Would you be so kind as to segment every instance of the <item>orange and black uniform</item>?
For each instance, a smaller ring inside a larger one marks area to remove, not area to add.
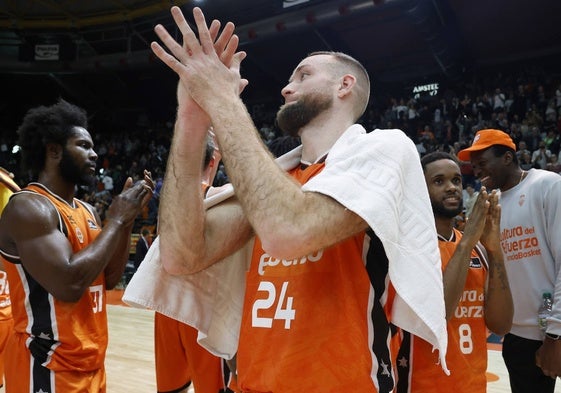
[[[0,386],[3,385],[5,359],[5,350],[8,338],[13,333],[13,321],[11,309],[11,302],[9,294],[9,287],[7,279],[7,275],[4,271],[0,270]],[[20,189],[7,173],[0,169],[0,215],[12,194]]]
[[[386,309],[389,301],[388,260],[380,241],[371,230],[366,230],[330,247],[293,260],[279,260],[269,255],[262,249],[260,240],[256,239],[247,280],[238,356],[238,388],[244,392],[300,393],[305,392],[359,392],[363,393],[390,392],[394,387],[392,360],[388,346],[392,335]],[[297,167],[288,173],[303,185],[323,169],[324,163],[318,163],[305,167]]]
[[[217,393],[225,391],[225,370],[222,359],[212,354],[198,344],[197,339],[198,332],[195,328],[156,312],[155,317],[155,355],[157,391],[161,393],[177,392],[186,388],[192,382],[197,393]]]
[[[11,301],[9,293],[9,287],[7,279],[7,275],[5,271],[0,270],[0,386],[3,386],[3,381],[5,365],[5,357],[6,359],[5,351],[9,337],[12,335],[13,329],[13,319],[11,309]]]
[[[447,323],[448,341],[446,360],[451,373],[450,376],[446,376],[438,363],[438,354],[432,351],[432,346],[425,341],[408,333],[404,334],[402,346],[397,358],[398,382],[397,393],[420,392],[434,392],[437,386],[437,391],[460,393],[485,393],[487,388],[486,374],[487,364],[487,330],[484,318],[485,290],[488,268],[488,263],[478,244],[472,251],[470,264],[463,293],[453,315]],[[462,236],[461,232],[455,229],[451,239],[446,239],[439,236],[439,246],[442,262],[442,270],[446,268]]]
[[[210,353],[197,342],[198,330],[186,324],[156,312],[154,328],[155,336],[155,361],[157,392],[162,393],[171,393],[183,390],[192,382],[197,393],[215,393],[224,392],[226,384],[230,374],[222,359]],[[203,185],[203,190],[205,194],[209,187],[208,185]]]
[[[104,392],[106,384],[105,378],[104,361],[108,338],[107,318],[105,299],[105,278],[103,273],[98,276],[79,300],[74,303],[63,302],[56,299],[49,293],[32,277],[21,263],[18,255],[10,255],[2,252],[3,261],[8,275],[15,333],[7,342],[11,360],[6,365],[6,392],[13,392]],[[82,202],[75,198],[72,206],[40,184],[32,183],[15,195],[32,192],[43,196],[58,210],[60,222],[59,228],[66,236],[74,253],[86,247],[97,237],[101,230],[92,211]]]

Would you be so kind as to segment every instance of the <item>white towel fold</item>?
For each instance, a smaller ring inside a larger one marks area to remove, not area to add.
[[[133,307],[150,309],[194,327],[199,331],[197,341],[204,347],[216,356],[230,359],[235,355],[237,348],[245,288],[245,275],[253,246],[253,240],[232,255],[206,269],[194,274],[177,276],[168,274],[164,269],[160,261],[159,246],[159,237],[156,237],[143,261],[127,286],[122,299],[126,303]],[[275,160],[284,171],[290,169],[299,164],[301,152],[301,146]],[[209,209],[234,195],[233,187],[229,185],[216,194],[205,199],[204,204],[205,209]]]
[[[150,309],[194,327],[199,331],[197,341],[214,355],[230,359],[236,354],[245,286],[245,273],[247,268],[248,254],[251,250],[251,245],[247,245],[228,258],[202,271],[192,275],[177,276],[168,274],[160,263],[159,252],[159,237],[156,237],[146,256],[126,288],[122,300],[133,307]]]
[[[427,189],[415,146],[405,134],[398,130],[376,130],[368,134],[360,125],[353,125],[341,136],[329,153],[324,170],[303,186],[303,190],[319,192],[330,196],[363,218],[381,240],[389,260],[389,275],[397,293],[392,313],[392,322],[429,342],[439,351],[442,368],[447,372],[445,360],[447,340],[442,277],[435,225]],[[164,271],[159,261],[157,238],[145,259],[127,287],[122,300],[134,307],[149,308],[199,329],[199,343],[216,355],[229,359],[235,354],[239,335],[245,283],[245,273],[251,248],[245,247],[234,255],[196,274],[183,276],[171,276]],[[301,146],[276,160],[285,171],[298,164],[301,152]],[[234,191],[230,188],[205,200],[205,207],[208,208],[230,197]]]

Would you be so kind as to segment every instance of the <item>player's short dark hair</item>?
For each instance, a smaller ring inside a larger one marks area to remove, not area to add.
[[[456,157],[449,153],[440,151],[436,151],[427,154],[422,157],[421,162],[422,168],[424,173],[426,170],[426,166],[431,163],[437,161],[445,159],[451,160],[458,164],[458,160]]]

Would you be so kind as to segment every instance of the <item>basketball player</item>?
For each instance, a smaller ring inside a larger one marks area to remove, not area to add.
[[[370,194],[363,175],[386,174],[389,169],[380,163],[380,172],[371,168],[381,156],[368,149],[341,154],[346,169],[338,181],[330,177],[332,161],[339,162],[333,148],[385,140],[394,144],[396,157],[408,157],[402,163],[411,164],[406,174],[422,173],[419,162],[411,159],[416,153],[414,145],[401,131],[376,129],[370,136],[356,122],[367,106],[370,90],[369,78],[363,66],[350,56],[335,52],[314,53],[299,63],[282,92],[285,102],[277,117],[278,124],[287,133],[302,138],[301,162],[286,174],[279,168],[264,145],[238,94],[244,82],[239,75],[239,64],[244,56],[243,52],[236,54],[237,38],[213,43],[200,9],[193,10],[201,42],[190,29],[179,8],[173,7],[172,14],[185,39],[183,45],[178,44],[160,25],[155,30],[174,56],[169,55],[155,42],[152,47],[157,56],[179,75],[177,116],[160,208],[161,261],[171,274],[194,273],[218,261],[244,245],[253,234],[257,234],[246,282],[246,291],[237,358],[238,388],[245,392],[390,392],[395,387],[387,341],[391,335],[388,317],[385,311],[388,287],[388,259],[378,233],[383,227],[372,228],[364,217],[363,204],[353,205],[339,202],[341,194],[374,202],[384,200],[378,195]],[[203,210],[199,176],[202,148],[211,119],[236,197],[208,210]],[[425,295],[435,299],[435,309],[444,327],[444,310],[435,230],[432,223],[423,221],[424,250],[417,255],[417,261],[436,271],[434,285],[430,285]],[[426,187],[414,196],[423,212],[430,209]],[[183,214],[177,215],[177,205],[183,207]]]
[[[145,172],[144,180],[133,186],[132,179],[127,179],[123,192],[115,197],[107,212],[107,221],[103,229],[99,217],[92,206],[74,198],[77,185],[93,185],[97,158],[91,136],[87,129],[87,117],[85,111],[61,99],[55,105],[35,107],[27,112],[18,131],[24,169],[31,173],[34,181],[11,197],[0,219],[0,251],[8,277],[15,333],[9,338],[7,350],[10,354],[10,361],[6,365],[6,392],[105,392],[106,382],[104,363],[108,337],[105,290],[115,286],[120,280],[128,257],[131,231],[136,217],[149,200],[154,186],[149,172]]]
[[[513,313],[512,299],[499,238],[500,207],[496,190],[488,194],[483,187],[462,233],[454,228],[454,218],[463,210],[462,191],[462,176],[456,158],[446,152],[433,152],[424,156],[421,160],[434,214],[442,263],[448,335],[447,363],[451,372],[450,376],[443,375],[437,363],[438,359],[429,343],[406,332],[396,361],[399,378],[397,392],[430,392],[483,393],[487,391],[487,329],[501,336],[510,330]]]

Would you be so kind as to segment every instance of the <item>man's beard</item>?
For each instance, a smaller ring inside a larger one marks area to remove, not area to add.
[[[74,159],[70,154],[66,148],[63,148],[61,162],[60,160],[59,166],[61,177],[66,181],[78,185],[82,185],[90,187],[94,186],[96,177],[90,174],[85,170],[89,170],[89,167],[81,167]]]
[[[281,106],[277,113],[276,120],[278,127],[287,135],[294,137],[299,136],[299,130],[308,124],[320,114],[331,107],[333,102],[332,97],[326,94],[316,93],[314,94],[307,94],[301,97],[298,101]]]
[[[431,201],[432,209],[435,216],[443,216],[451,219],[455,217],[460,214],[463,210],[463,200],[462,198],[459,202],[459,206],[457,208],[453,209],[448,209],[444,207],[442,203],[438,203]]]

